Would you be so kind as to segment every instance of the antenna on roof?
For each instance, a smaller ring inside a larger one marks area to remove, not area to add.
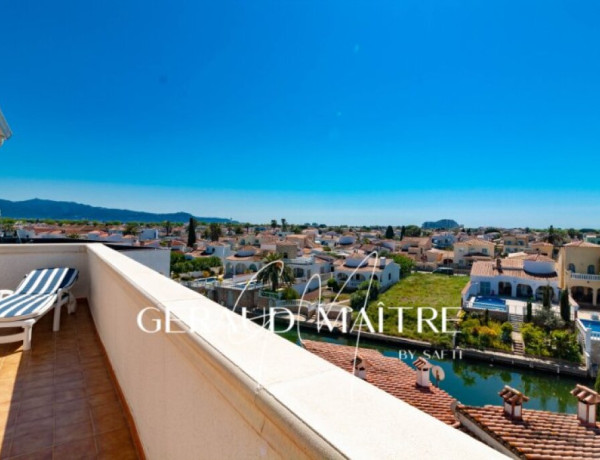
[[[439,382],[444,380],[445,378],[445,373],[442,367],[437,365],[431,368],[431,371],[435,379],[435,386],[439,388]]]

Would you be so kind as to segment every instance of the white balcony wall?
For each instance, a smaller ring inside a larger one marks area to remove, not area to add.
[[[102,245],[36,245],[0,246],[1,285],[14,284],[28,269],[51,264],[76,266],[82,273],[77,295],[87,295],[96,327],[134,420],[146,455],[148,459],[257,458],[502,458],[499,453],[424,413],[225,309],[148,268]],[[146,307],[158,307],[143,322],[149,328],[156,319],[164,320],[167,307],[181,320],[182,334],[144,333],[137,326],[137,314]]]

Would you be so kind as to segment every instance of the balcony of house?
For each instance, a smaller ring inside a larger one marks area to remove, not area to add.
[[[24,275],[34,268],[62,266],[77,268],[81,274],[72,291],[79,300],[75,314],[62,314],[59,332],[52,332],[50,314],[33,327],[32,349],[25,352],[20,343],[3,345],[0,350],[0,434],[3,459],[23,455],[60,458],[87,456],[105,458],[369,458],[428,457],[451,458],[500,458],[500,454],[472,438],[338,368],[219,305],[102,244],[0,245],[0,288],[15,288]]]
[[[568,274],[569,278],[573,280],[590,281],[600,282],[600,275],[594,274],[584,273],[580,273],[568,272]]]
[[[580,273],[568,270],[566,272],[566,281],[574,300],[583,308],[598,307],[600,302],[600,275],[594,274],[591,268],[587,273]]]

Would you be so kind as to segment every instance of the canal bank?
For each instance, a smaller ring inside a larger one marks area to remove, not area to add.
[[[439,383],[440,387],[464,404],[478,406],[502,404],[498,393],[506,384],[521,391],[529,397],[526,408],[560,412],[576,413],[577,401],[570,393],[577,383],[592,386],[592,381],[563,374],[552,374],[528,368],[515,367],[505,364],[486,362],[465,357],[457,355],[452,360],[452,350],[447,350],[443,357],[437,355],[431,350],[428,356],[424,355],[432,364],[441,366],[446,374],[445,379]],[[400,359],[412,367],[413,361],[426,352],[426,348],[416,348],[374,341],[362,335],[359,347],[376,349],[386,356]],[[299,345],[299,339],[319,341],[352,346],[356,346],[356,338],[340,334],[323,334],[303,328],[298,336],[297,329],[279,335]]]
[[[488,350],[481,350],[457,347],[463,358],[480,361],[485,363],[498,364],[532,370],[550,374],[566,375],[587,381],[592,381],[585,367],[562,361],[519,355],[512,353]],[[452,351],[444,348],[434,346],[430,342],[363,331],[352,331],[345,333],[336,328],[331,331],[324,327],[319,331],[315,323],[299,322],[299,326],[303,330],[334,337],[343,337],[352,338],[355,344],[360,335],[360,340],[366,339],[372,342],[406,349]],[[282,327],[288,323],[281,322]]]

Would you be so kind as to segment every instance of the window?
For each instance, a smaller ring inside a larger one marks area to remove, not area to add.
[[[591,264],[593,265],[589,265],[587,269],[587,273],[592,275],[596,273],[595,266],[595,265]]]
[[[488,254],[488,250],[487,248],[483,248],[482,251],[483,254]]]
[[[571,264],[568,265],[568,269],[571,273],[575,273],[576,272],[575,265],[571,263]]]

